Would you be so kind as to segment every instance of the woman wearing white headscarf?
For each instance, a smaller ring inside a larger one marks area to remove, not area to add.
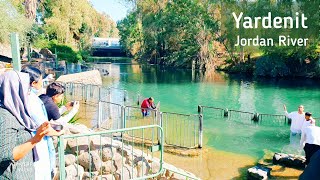
[[[33,180],[35,177],[33,162],[39,159],[35,145],[42,140],[45,135],[49,134],[52,129],[49,123],[45,122],[40,125],[36,124],[30,117],[30,107],[28,107],[28,100],[27,96],[29,88],[29,76],[28,74],[12,71],[10,71],[0,75],[0,179],[6,179]],[[36,135],[32,136],[31,133],[36,131]]]

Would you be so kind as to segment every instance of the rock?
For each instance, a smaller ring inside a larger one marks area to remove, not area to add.
[[[137,170],[137,176],[140,177],[141,177],[148,174],[150,170],[150,167],[148,163],[143,161],[139,161],[137,164],[136,168]]]
[[[84,172],[84,168],[81,166],[77,164],[73,164],[75,165],[70,165],[65,168],[66,174],[66,180],[82,179]]]
[[[247,172],[248,174],[248,178],[250,179],[254,179],[265,180],[269,178],[267,177],[271,175],[270,174],[271,169],[269,168],[258,166],[254,166],[256,167],[249,168]]]
[[[129,168],[130,169],[132,169],[127,167],[129,166],[122,166],[124,167],[117,170],[117,174],[118,176],[116,176],[116,180],[117,178],[117,177],[120,179],[118,180],[132,179],[130,172]]]
[[[65,75],[60,76],[57,80],[58,81],[66,83],[70,82],[86,84],[98,85],[102,85],[102,79],[99,71],[97,70],[91,70],[93,71],[88,71],[84,72],[71,74]]]
[[[71,154],[67,154],[66,156],[65,154],[65,165],[66,167],[75,163],[76,162],[76,158],[75,155]]]
[[[109,146],[110,148],[111,144],[111,138],[105,137],[101,137],[101,138],[97,136],[96,136],[92,138],[91,137],[90,148],[93,150],[97,150],[95,149],[99,150],[104,147],[108,147]]]
[[[122,158],[122,157],[119,153],[115,153],[113,157],[114,162],[115,166],[117,169],[118,170],[122,168],[122,166],[126,165],[125,164],[125,161],[124,160],[126,159]]]
[[[89,137],[76,137],[78,138],[70,139],[69,139],[67,143],[68,143],[68,148],[70,148],[70,149],[72,153],[72,154],[76,154],[78,150],[80,155],[81,154],[86,151],[88,151],[89,147],[89,143],[90,141]]]
[[[95,177],[95,179],[93,180],[114,180],[118,178],[114,177],[114,175],[110,174],[106,175],[104,175]]]
[[[305,167],[305,162],[306,160],[304,156],[300,156],[288,154],[280,153],[275,153],[273,157],[273,164],[279,164],[287,167],[291,167],[295,168],[304,169]]]
[[[94,178],[98,177],[99,173],[98,171],[94,171],[94,172],[89,173],[91,172],[84,172],[82,180],[87,180],[96,179]]]
[[[101,171],[100,174],[110,174],[115,173],[117,169],[116,168],[114,162],[115,161],[110,161],[112,160],[105,162],[102,163]]]
[[[154,174],[158,172],[159,172],[160,168],[160,163],[158,162],[151,162],[151,170],[153,174]]]
[[[104,161],[104,162],[112,159],[113,155],[117,153],[116,148],[112,147],[104,147],[102,150],[102,161]],[[100,150],[99,153],[100,155]]]
[[[136,178],[138,177],[138,173],[136,168],[131,168],[133,167],[129,165],[125,165],[125,166],[128,170],[130,174],[130,177],[131,179]]]
[[[44,48],[40,50],[40,54],[44,55],[43,56],[43,57],[48,58],[54,58],[54,56],[52,52],[47,48]]]
[[[54,146],[57,150],[58,146],[58,137],[54,136],[52,136]],[[64,145],[64,150],[66,150],[68,142],[68,139],[64,139],[63,141]],[[66,134],[65,132],[64,134]]]
[[[97,152],[95,151],[90,151],[90,153],[86,152],[85,152],[79,156],[78,160],[80,165],[83,166],[86,171],[90,170],[90,163],[91,165],[91,171],[99,171],[101,167],[102,163],[102,162]]]
[[[91,132],[88,127],[84,126],[86,125],[79,124],[75,124],[77,125],[69,125],[68,128],[69,132],[73,134],[79,134],[82,133],[80,134],[89,133]]]
[[[34,50],[32,50],[31,54],[31,58],[42,58],[42,54],[41,54],[38,52]]]

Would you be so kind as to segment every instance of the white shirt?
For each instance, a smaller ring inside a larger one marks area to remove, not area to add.
[[[301,138],[300,145],[303,147],[305,143],[311,144],[320,145],[320,127],[314,126],[307,126],[303,131]]]
[[[48,141],[47,137],[44,137],[40,142],[36,144],[37,151],[39,159],[38,161],[34,162],[35,172],[35,180],[49,180],[51,179],[50,158],[49,159]],[[31,110],[30,114],[31,118],[37,122],[40,125],[48,119],[45,113],[44,112],[45,108],[42,102],[38,96],[34,93],[30,92],[29,96],[30,110]],[[35,136],[36,132],[32,132],[33,136]]]
[[[290,128],[291,132],[296,133],[301,133],[301,131],[303,124],[305,120],[305,115],[304,113],[300,114],[297,111],[289,113],[286,111],[285,110],[285,115],[292,120],[291,122],[291,126]]]
[[[305,120],[302,126],[301,133],[303,133],[304,129],[309,126],[311,125],[315,125],[315,120],[313,119],[308,120],[310,121]]]

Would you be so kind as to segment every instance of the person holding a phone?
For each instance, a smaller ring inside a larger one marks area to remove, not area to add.
[[[64,98],[65,87],[61,84],[56,82],[52,82],[54,83],[49,84],[46,90],[46,94],[41,95],[40,98],[44,104],[45,107],[48,115],[48,119],[53,121],[57,124],[65,125],[75,116],[78,111],[80,106],[78,101],[68,102],[66,105],[59,108],[57,104],[61,103]],[[62,116],[66,111],[70,111],[67,114]]]

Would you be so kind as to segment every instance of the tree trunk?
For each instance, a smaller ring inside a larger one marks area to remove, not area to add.
[[[36,18],[37,4],[37,0],[25,0],[25,8],[26,14],[25,16],[29,19],[33,20],[33,22]]]

